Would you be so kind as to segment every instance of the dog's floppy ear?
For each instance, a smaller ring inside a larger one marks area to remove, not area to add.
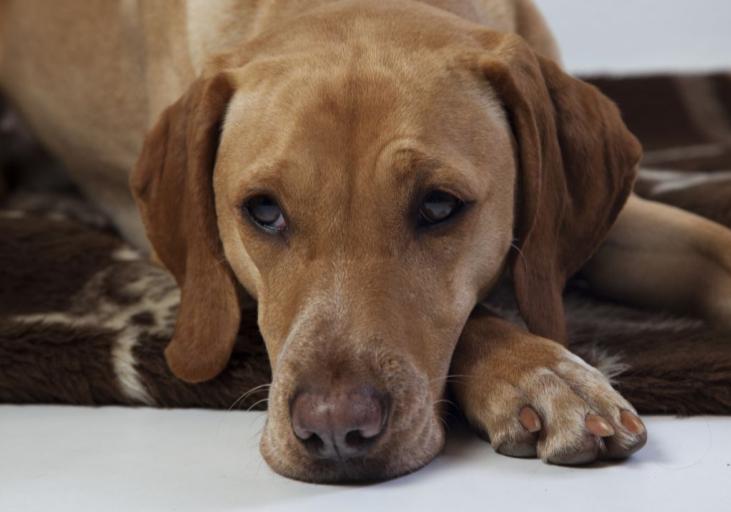
[[[641,152],[640,144],[625,126],[615,105],[594,87],[567,75],[554,62],[536,55],[519,36],[490,33],[483,35],[483,43],[490,52],[481,56],[479,67],[500,98],[513,129],[517,145],[518,173],[515,234],[517,250],[514,255],[512,270],[518,307],[529,329],[538,335],[565,342],[566,334],[562,294],[567,279],[579,270],[603,241],[631,191]]]
[[[224,72],[209,78],[199,78],[181,98],[162,113],[157,123],[147,136],[141,154],[131,177],[131,187],[142,216],[149,239],[158,257],[174,276],[181,289],[181,300],[173,336],[164,353],[170,369],[177,377],[188,382],[199,382],[213,378],[226,366],[233,348],[240,321],[240,306],[237,282],[224,257],[217,226],[212,187],[212,178],[223,115],[232,93],[232,85]]]

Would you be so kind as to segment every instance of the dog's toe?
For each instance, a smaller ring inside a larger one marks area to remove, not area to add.
[[[602,450],[601,440],[591,436],[583,436],[579,443],[573,443],[567,446],[562,446],[542,458],[549,463],[559,465],[582,465],[589,464],[597,460]]]
[[[536,457],[537,443],[541,425],[539,416],[532,408],[526,407],[516,415],[510,407],[503,407],[504,404],[486,404],[486,408],[472,418],[472,422],[489,442],[498,453],[513,457],[529,458]],[[515,394],[515,389],[508,386],[497,393],[507,399],[507,403],[519,403],[521,397]]]
[[[526,406],[521,409],[516,422],[512,422],[511,431],[507,432],[503,428],[501,437],[497,441],[492,443],[497,452],[508,456],[524,458],[531,458],[537,456],[537,445],[538,435],[542,426],[540,418],[537,412],[531,406]]]
[[[548,463],[563,465],[582,465],[591,463],[598,459],[605,451],[604,439],[614,435],[614,430],[606,419],[596,414],[590,413],[585,416],[583,428],[578,426],[568,438],[561,439],[561,434],[554,434],[558,439],[551,448],[547,448],[543,458]]]
[[[507,456],[519,458],[534,458],[537,454],[536,444],[535,440],[525,440],[527,441],[518,442],[514,441],[504,442],[495,448],[496,452]]]
[[[646,444],[647,438],[647,430],[640,418],[632,412],[628,410],[621,410],[619,417],[618,426],[616,434],[606,440],[606,450],[605,457],[609,459],[623,459],[628,457],[639,450]]]

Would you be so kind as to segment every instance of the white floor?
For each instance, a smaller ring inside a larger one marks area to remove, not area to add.
[[[715,418],[674,419],[663,417],[646,418],[650,434],[647,447],[626,463],[593,468],[565,468],[545,465],[535,460],[512,459],[495,454],[487,444],[462,431],[452,436],[444,454],[424,469],[393,481],[367,486],[322,486],[291,481],[273,474],[259,455],[257,443],[264,417],[262,413],[114,408],[86,408],[39,406],[0,406],[0,511],[180,511],[229,512],[255,510],[429,511],[491,510],[570,511],[721,511],[731,509],[731,420]]]

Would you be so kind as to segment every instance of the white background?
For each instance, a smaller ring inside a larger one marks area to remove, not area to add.
[[[731,0],[534,0],[544,14],[560,44],[566,67],[571,71],[584,74],[597,72],[636,73],[671,70],[704,70],[718,68],[731,68]]]

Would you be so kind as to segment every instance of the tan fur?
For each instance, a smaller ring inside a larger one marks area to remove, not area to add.
[[[726,330],[731,329],[731,232],[725,226],[678,208],[633,196],[620,216],[603,247],[582,271],[596,289],[607,297],[640,306],[659,308],[684,314],[693,314],[703,317],[712,324]]]
[[[548,462],[566,464],[586,463],[599,458],[624,458],[644,445],[646,437],[629,431],[619,418],[622,411],[635,412],[633,407],[613,389],[604,375],[555,342],[529,334],[485,310],[479,309],[473,314],[465,327],[454,357],[451,370],[454,380],[453,389],[470,422],[479,430],[487,434],[494,448],[502,454],[522,457],[537,456]],[[610,422],[615,434],[603,439],[593,435],[587,428],[586,421],[590,414],[599,415]],[[532,407],[540,416],[543,425],[540,434],[529,432],[519,421],[519,413],[525,406]]]
[[[640,150],[611,101],[559,69],[556,45],[536,8],[527,0],[242,1],[194,2],[45,3],[25,0],[0,3],[0,83],[48,146],[62,158],[85,189],[103,204],[130,240],[147,244],[124,184],[136,158],[131,184],[152,249],[181,285],[182,296],[175,334],[165,353],[169,366],[182,379],[196,383],[216,376],[228,361],[247,294],[258,301],[258,321],[274,371],[268,422],[262,437],[262,453],[275,470],[298,479],[323,480],[390,477],[420,467],[436,454],[443,443],[439,404],[453,352],[456,369],[469,377],[458,388],[458,398],[467,416],[509,454],[535,453],[536,448],[507,449],[525,437],[514,415],[528,402],[541,414],[545,427],[536,449],[545,460],[566,463],[586,462],[598,456],[626,456],[641,445],[643,434],[627,438],[617,414],[633,410],[600,375],[556,343],[471,312],[507,269],[511,270],[521,313],[532,332],[563,342],[565,333],[561,292],[566,280],[597,250],[629,193]],[[353,465],[312,460],[293,436],[288,410],[291,397],[303,386],[338,386],[346,383],[380,385],[393,399],[390,424],[365,460]],[[432,188],[446,189],[471,202],[462,219],[428,234],[413,230],[414,198]],[[263,191],[277,197],[291,224],[286,236],[275,238],[256,229],[241,213],[245,199]],[[600,443],[587,428],[589,411],[615,423],[615,436]],[[646,212],[628,209],[622,218],[645,218]],[[71,23],[76,37],[60,37]],[[611,253],[599,266],[616,264]]]

